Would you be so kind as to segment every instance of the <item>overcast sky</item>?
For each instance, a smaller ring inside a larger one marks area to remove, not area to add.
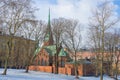
[[[35,2],[35,6],[40,9],[37,12],[36,10],[37,19],[43,20],[47,21],[48,17],[48,10],[50,7],[51,13],[51,19],[56,18],[62,17],[67,18],[72,18],[77,19],[81,22],[83,23],[87,23],[88,22],[88,18],[89,18],[91,14],[91,10],[95,8],[97,4],[103,1],[104,0],[32,0]],[[120,14],[120,0],[108,0],[111,1],[112,4],[116,6],[116,13],[119,14]]]
[[[37,11],[36,12],[36,18],[40,20],[48,21],[48,12],[50,7],[51,17],[51,19],[56,18],[62,17],[67,18],[69,18],[78,19],[80,22],[81,23],[85,26],[87,26],[89,18],[91,15],[91,10],[93,10],[97,5],[103,1],[105,0],[32,0],[35,2],[34,6],[35,6],[40,9]],[[109,0],[116,8],[114,14],[115,12],[116,16],[120,16],[120,0]],[[86,34],[86,31],[84,31],[84,34]]]

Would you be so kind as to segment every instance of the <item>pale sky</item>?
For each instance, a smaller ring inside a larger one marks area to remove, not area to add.
[[[48,10],[50,7],[51,13],[51,19],[56,18],[62,17],[66,18],[70,18],[77,19],[82,23],[88,23],[88,18],[89,18],[91,14],[91,10],[95,8],[97,4],[103,1],[104,0],[32,0],[35,2],[35,6],[40,9],[37,11],[36,12],[37,19],[43,20],[47,21],[48,17]],[[120,0],[108,0],[111,1],[112,4],[116,6],[116,13],[119,14],[120,14],[120,10],[117,9],[120,9]]]
[[[91,16],[91,12],[97,5],[103,1],[105,0],[33,0],[34,2],[34,6],[40,9],[38,11],[37,10],[35,14],[37,19],[41,20],[48,21],[48,12],[50,7],[51,17],[51,19],[56,18],[62,17],[66,18],[70,19],[68,18],[78,19],[84,26],[85,27],[87,26],[89,21],[89,17]],[[120,16],[120,0],[109,0],[116,8],[114,13],[116,14],[115,17]],[[86,31],[84,31],[83,34],[86,34]]]

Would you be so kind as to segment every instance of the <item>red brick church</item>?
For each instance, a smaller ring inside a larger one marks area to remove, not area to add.
[[[50,19],[50,11],[49,13],[48,24],[46,29],[46,33],[44,37],[44,41],[42,46],[41,48],[37,48],[34,54],[35,54],[35,58],[33,62],[33,66],[32,64],[29,68],[29,70],[41,71],[44,72],[48,72],[53,73],[55,68],[55,57],[58,51],[58,73],[63,74],[71,75],[75,75],[74,62],[74,60],[69,54],[62,46],[60,48],[59,46],[59,51],[56,50],[56,45],[54,43],[52,32],[51,28]],[[95,69],[91,62],[87,61],[86,60],[85,58],[84,60],[80,61],[82,60],[78,61],[79,62],[78,67],[78,75],[84,76],[82,75],[89,75],[93,74],[95,70],[93,69]],[[69,60],[72,59],[72,61]]]
[[[45,36],[44,35],[44,39],[43,46],[42,47],[37,49],[35,53],[36,55],[35,62],[34,60],[34,65],[47,66],[52,66],[55,62],[54,63],[55,59],[55,56],[57,51],[56,50],[56,45],[54,43],[52,32],[51,28],[50,19],[50,11],[49,14],[48,18],[49,17],[48,19],[48,23]],[[66,52],[64,48],[60,47],[59,49],[58,58],[59,65],[60,67],[64,67],[65,65],[66,60],[67,62],[68,57],[69,57],[67,52]]]

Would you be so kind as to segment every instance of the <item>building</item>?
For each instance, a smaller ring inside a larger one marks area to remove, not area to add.
[[[28,52],[29,49],[30,51],[30,55],[31,53],[32,55],[35,50],[35,46],[36,42],[32,40],[26,39],[22,37],[12,36],[5,34],[0,34],[0,67],[4,67],[6,56],[8,53],[8,42],[11,37],[12,37],[12,48],[8,63],[8,67],[12,67],[10,68],[15,67],[13,68],[20,66],[21,67],[25,67],[26,63],[25,65],[26,57],[26,56]]]
[[[56,57],[55,57],[58,53],[58,60],[59,66],[64,67],[65,66],[65,62],[66,62],[68,58],[69,60],[69,55],[68,54],[66,50],[65,52],[65,50],[61,45],[58,49],[58,51],[56,50],[57,48],[56,49],[56,44],[54,44],[53,36],[51,28],[50,19],[50,12],[49,10],[48,23],[45,36],[44,39],[44,41],[42,47],[37,49],[35,53],[36,57],[33,64],[35,65],[48,66],[53,66],[55,63],[56,58],[55,60]]]
[[[43,44],[41,48],[37,48],[34,54],[36,55],[34,55],[35,57],[33,63],[30,67],[29,65],[29,70],[33,70],[38,71],[47,72],[54,73],[55,71],[54,72],[55,68],[55,66],[56,56],[55,58],[57,51],[58,53],[58,65],[59,63],[58,69],[58,73],[60,74],[75,75],[75,68],[74,55],[73,57],[72,53],[69,52],[61,46],[58,48],[58,52],[56,49],[56,44],[54,44],[54,42],[51,28],[50,21],[50,11],[49,13],[48,24],[47,26],[46,33],[45,35]],[[77,61],[78,65],[78,75],[85,76],[90,75],[94,75],[95,69],[93,64],[91,64],[93,63],[89,61],[86,59],[92,56],[92,54],[85,53],[87,54],[83,55],[84,54],[84,52],[81,56],[80,53],[77,53],[77,57],[80,57],[76,59],[78,60],[80,61]],[[79,59],[83,59],[81,60],[79,60]],[[82,55],[82,58],[81,57]]]

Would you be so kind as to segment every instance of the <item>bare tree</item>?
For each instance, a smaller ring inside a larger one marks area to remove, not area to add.
[[[115,80],[118,80],[118,73],[119,69],[118,65],[119,67],[120,57],[120,29],[116,30],[115,29],[114,36],[114,46],[115,44],[114,51],[113,55],[114,53],[113,57],[115,65],[115,72],[114,70],[115,74]]]
[[[100,36],[101,44],[100,42],[101,47],[100,45],[101,60],[100,71],[100,76],[101,74],[100,80],[103,80],[103,57],[105,49],[105,32],[107,31],[116,24],[119,20],[115,18],[113,18],[114,16],[114,6],[109,3],[110,2],[104,1],[106,2],[101,3],[93,13],[93,15],[90,21],[90,25],[91,24],[94,26],[98,27],[98,29],[100,32]]]
[[[31,60],[34,52],[31,52],[31,48],[32,44],[31,45],[31,40],[33,37],[34,32],[36,27],[35,25],[35,21],[34,20],[30,20],[30,21],[24,24],[22,28],[24,28],[22,30],[24,31],[22,32],[25,38],[28,39],[28,43],[26,45],[27,47],[25,55],[26,59],[25,57],[26,70],[25,72],[29,73],[28,72],[30,63],[31,65]]]
[[[118,43],[115,41],[116,37],[115,37],[113,32],[108,32],[106,33],[105,34],[105,44],[106,54],[107,52],[105,59],[106,57],[107,64],[107,68],[108,76],[109,74],[112,78],[113,76],[113,66],[112,65],[114,61],[112,60],[114,60],[113,55],[114,57],[114,49],[115,47]]]
[[[40,20],[41,21],[36,21],[35,24],[36,28],[35,29],[33,35],[36,42],[36,48],[40,45],[42,44],[44,37],[45,32],[46,24],[44,21]]]
[[[99,70],[99,63],[98,65],[99,61],[100,55],[99,57],[100,52],[100,48],[101,44],[100,45],[101,42],[100,37],[101,39],[100,32],[98,26],[95,26],[91,24],[89,24],[90,28],[89,29],[89,34],[88,32],[89,36],[88,34],[89,40],[90,40],[92,44],[90,44],[92,47],[93,51],[95,54],[95,62],[94,60],[96,71],[96,76],[98,76]]]
[[[32,37],[35,40],[36,43],[36,45],[35,45],[35,50],[38,50],[41,47],[41,45],[44,45],[42,43],[44,39],[44,35],[45,35],[45,28],[46,28],[46,23],[44,21],[41,20],[40,21],[35,21],[35,25],[36,26],[34,30]],[[38,56],[35,54],[32,57],[31,61],[34,61],[35,57]],[[34,53],[36,53],[34,52]]]
[[[67,24],[68,24],[67,29],[66,27],[66,32],[65,37],[63,42],[64,44],[70,51],[71,52],[73,53],[74,59],[75,73],[76,78],[80,78],[78,76],[78,71],[77,68],[78,70],[77,65],[77,55],[76,55],[78,50],[80,50],[81,39],[81,35],[80,31],[81,33],[80,28],[82,26],[80,26],[78,21],[76,20],[69,20]]]
[[[24,23],[28,20],[32,18],[33,18],[33,11],[35,11],[31,8],[30,4],[31,0],[23,0],[25,1],[21,0],[14,0],[16,1],[12,0],[4,0],[5,7],[0,9],[1,10],[3,14],[1,15],[1,19],[7,29],[6,33],[10,35],[11,36],[7,43],[8,47],[8,53],[6,55],[5,65],[5,69],[3,73],[3,75],[6,75],[7,69],[8,60],[10,56],[13,51],[13,46],[14,48],[13,41],[14,43],[13,39],[13,36],[17,34],[16,33],[23,23]]]
[[[65,31],[65,27],[66,23],[65,24],[66,20],[67,19],[61,18],[57,19],[53,19],[52,21],[53,31],[53,35],[55,42],[54,42],[56,46],[56,50],[55,59],[55,73],[58,74],[58,65],[59,67],[58,63],[59,64],[58,60],[58,56],[60,49],[62,45],[61,46],[62,41],[62,37]]]

